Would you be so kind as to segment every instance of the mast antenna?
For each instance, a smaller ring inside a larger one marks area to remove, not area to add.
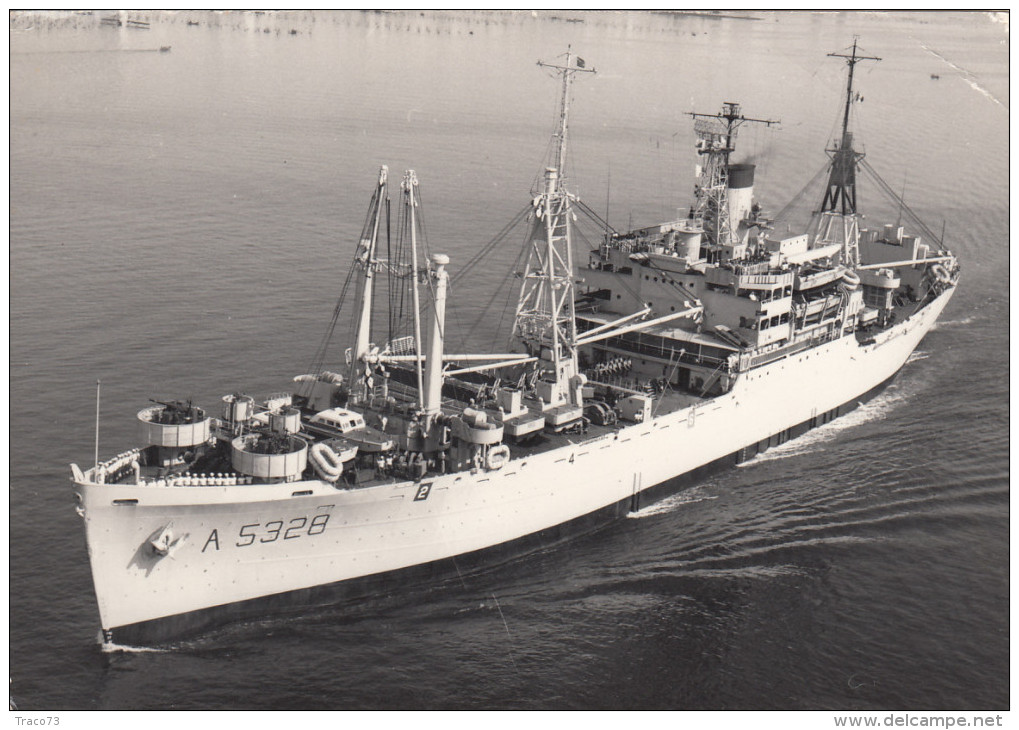
[[[845,140],[848,129],[849,114],[852,101],[854,71],[856,63],[863,60],[869,60],[878,61],[882,58],[857,55],[858,45],[858,36],[854,36],[854,39],[851,54],[839,53],[832,53],[826,54],[830,57],[844,58],[849,68],[846,96],[846,103],[843,117],[842,132],[842,138]]]
[[[605,241],[607,245],[611,237],[609,220],[610,202],[611,180],[611,163],[609,163],[606,196],[605,232]]]
[[[897,228],[901,223],[906,185],[906,173],[904,170],[903,177],[903,181],[902,192],[898,200],[898,215],[896,225]]]
[[[565,64],[547,63],[540,60],[536,63],[540,67],[553,69],[562,75],[562,93],[559,110],[559,119],[554,137],[556,141],[555,156],[551,163],[559,173],[558,178],[559,187],[562,187],[565,174],[565,168],[567,145],[569,105],[569,90],[573,74],[578,73],[597,73],[595,68],[587,68],[584,59],[571,53],[571,46],[568,46],[565,56]]]
[[[858,247],[859,227],[857,219],[856,170],[865,155],[855,150],[853,146],[853,136],[849,129],[849,118],[853,97],[853,79],[856,64],[864,60],[881,61],[879,57],[859,55],[858,37],[854,36],[851,53],[829,53],[828,56],[845,59],[849,69],[846,90],[845,104],[842,123],[841,138],[833,143],[832,147],[826,150],[830,154],[831,164],[824,198],[813,227],[815,231],[814,240],[815,244],[837,242],[842,244],[842,264],[857,266],[859,257]]]
[[[100,399],[101,381],[97,378],[96,399],[96,409],[95,432],[95,457],[94,461],[96,470],[98,469],[99,441],[100,406]]]
[[[841,135],[840,140],[828,151],[832,156],[832,167],[827,190],[821,207],[821,211],[835,211],[839,206],[843,215],[856,213],[855,171],[857,165],[864,155],[854,150],[852,136],[848,128],[850,111],[853,100],[853,82],[855,66],[858,62],[865,60],[881,61],[879,57],[857,55],[859,37],[855,37],[850,54],[840,53],[828,53],[829,57],[845,58],[849,68]]]

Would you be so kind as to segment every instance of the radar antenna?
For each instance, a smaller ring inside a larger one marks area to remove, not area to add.
[[[713,258],[717,258],[719,247],[736,243],[736,236],[729,216],[728,191],[730,156],[735,150],[735,140],[741,127],[747,123],[760,123],[769,127],[781,123],[777,120],[747,118],[741,112],[740,104],[733,102],[725,102],[719,114],[687,113],[695,120],[694,128],[698,138],[697,147],[699,155],[705,156],[704,166],[698,165],[697,188],[697,197],[692,217],[702,221],[707,240],[707,247]]]

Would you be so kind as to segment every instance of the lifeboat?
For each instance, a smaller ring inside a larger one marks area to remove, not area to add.
[[[363,453],[380,453],[393,449],[395,443],[391,437],[383,431],[367,426],[361,413],[342,408],[331,408],[315,414],[305,426],[309,432],[322,436],[340,436],[349,443],[356,445]]]
[[[836,268],[804,268],[795,275],[794,282],[794,289],[797,291],[804,291],[824,286],[833,282],[840,278],[840,271]]]
[[[309,459],[316,474],[324,481],[335,483],[343,473],[343,463],[340,457],[331,447],[324,443],[315,443],[309,451]]]
[[[855,291],[859,286],[861,282],[860,276],[854,271],[847,269],[842,274],[842,283],[848,291]]]

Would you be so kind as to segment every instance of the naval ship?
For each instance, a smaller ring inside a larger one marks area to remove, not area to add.
[[[589,208],[564,186],[570,91],[575,76],[595,72],[570,51],[546,67],[561,81],[558,119],[547,166],[528,200],[511,342],[502,352],[448,352],[445,316],[450,280],[474,266],[484,250],[457,270],[446,254],[429,252],[421,231],[417,175],[407,171],[397,193],[398,241],[389,240],[389,169],[380,169],[340,302],[351,293],[351,340],[341,360],[324,362],[263,399],[232,391],[211,411],[184,399],[154,402],[138,411],[139,445],[83,469],[71,464],[99,608],[100,640],[108,646],[169,644],[217,626],[392,592],[410,584],[435,585],[599,527],[687,487],[710,470],[737,464],[852,410],[892,380],[941,313],[958,285],[959,262],[927,228],[910,235],[898,224],[868,229],[856,207],[856,175],[871,168],[855,148],[849,125],[854,66],[865,59],[855,44],[844,54],[849,78],[841,134],[830,144],[825,195],[804,234],[778,236],[753,196],[754,166],[732,161],[740,127],[773,121],[745,117],[735,102],[715,114],[692,113],[698,157],[693,203],[687,217],[622,233],[607,226],[593,251],[575,252],[575,215]],[[388,299],[388,321],[375,312],[379,299]]]

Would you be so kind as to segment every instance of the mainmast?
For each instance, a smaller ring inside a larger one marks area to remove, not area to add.
[[[531,224],[526,245],[529,252],[515,316],[513,334],[522,341],[531,356],[539,357],[540,367],[545,370],[544,380],[552,385],[543,398],[547,407],[580,406],[579,389],[573,381],[579,370],[577,357],[572,244],[572,196],[564,189],[563,174],[566,161],[570,86],[573,75],[580,72],[595,73],[595,69],[587,69],[583,59],[572,55],[568,49],[564,65],[537,62],[540,67],[553,69],[562,79],[559,121],[554,136],[556,142],[554,153],[544,174],[542,190],[532,203]]]
[[[814,242],[815,247],[840,242],[843,246],[843,264],[853,266],[859,264],[858,239],[857,200],[855,182],[857,166],[865,155],[855,150],[853,144],[853,136],[849,129],[849,115],[854,98],[853,83],[855,65],[862,60],[881,61],[879,57],[859,55],[856,37],[850,53],[828,53],[830,57],[845,58],[848,68],[846,94],[840,138],[826,151],[832,160],[826,190],[817,221]]]
[[[716,260],[721,247],[738,245],[739,240],[731,219],[729,201],[730,156],[735,150],[735,140],[741,127],[747,123],[760,123],[769,126],[780,123],[776,120],[748,118],[741,114],[739,103],[725,102],[719,114],[688,113],[695,121],[695,131],[698,137],[698,154],[705,157],[705,164],[699,167],[697,200],[692,217],[702,221],[707,240],[707,247]]]

